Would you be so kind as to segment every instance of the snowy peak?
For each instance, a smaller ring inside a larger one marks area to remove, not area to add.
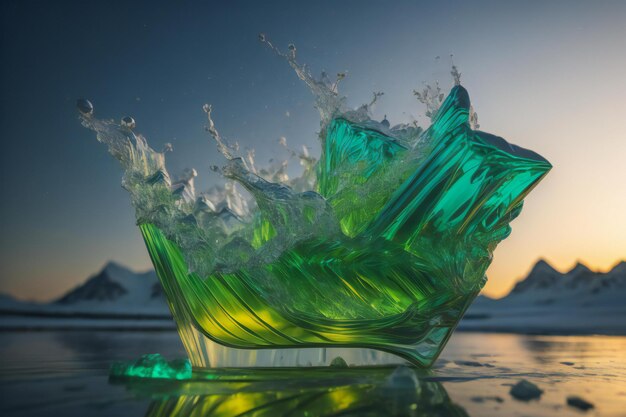
[[[589,267],[580,262],[567,272],[563,273],[558,272],[543,260],[537,263],[525,279],[517,283],[509,295],[502,299],[503,304],[519,306],[538,306],[559,305],[571,307],[580,306],[611,306],[623,304],[623,300],[626,296],[626,263],[622,261],[615,266],[612,270],[606,273],[592,271]]]
[[[113,261],[109,261],[103,268],[100,272],[101,274],[104,273],[108,275],[111,278],[116,281],[124,281],[132,278],[135,274],[129,269]]]
[[[567,276],[573,276],[581,274],[593,274],[593,272],[585,265],[579,261],[575,265],[571,270],[566,273]]]
[[[533,267],[527,277],[517,283],[511,292],[511,294],[517,294],[526,292],[532,289],[544,289],[553,286],[562,275],[550,265],[547,261],[540,259]]]
[[[164,298],[154,271],[150,271],[142,273],[136,273],[125,267],[115,262],[108,262],[100,272],[90,278],[84,283],[75,288],[56,301],[56,304],[70,305],[85,304],[116,304],[134,306],[140,306],[155,303],[162,303]]]
[[[133,328],[160,329],[173,329],[170,311],[160,284],[154,271],[137,273],[117,263],[109,262],[99,271],[55,301],[48,303],[40,303],[21,301],[0,294],[0,329],[57,329],[80,328],[109,329],[113,330]]]
[[[105,269],[98,274],[65,295],[56,302],[62,304],[73,304],[82,301],[114,301],[128,292],[124,287],[110,277]]]
[[[602,275],[598,281],[594,289],[597,292],[601,291],[604,289],[609,289],[614,290],[616,294],[620,294],[620,290],[623,290],[622,294],[626,297],[626,277],[626,261],[622,261],[616,265],[608,272]]]
[[[536,262],[531,271],[531,275],[532,273],[545,272],[557,272],[555,268],[550,265],[545,259],[541,258]]]
[[[626,261],[622,260],[613,267],[608,273],[608,274],[613,275],[626,275]]]
[[[580,262],[565,273],[558,272],[545,261],[539,261],[531,270],[527,277],[519,282],[506,297],[495,300],[480,297],[472,304],[460,325],[461,329],[476,331],[494,331],[551,334],[597,334],[626,335],[626,302],[626,262],[622,261],[617,264],[608,272],[595,272]]]

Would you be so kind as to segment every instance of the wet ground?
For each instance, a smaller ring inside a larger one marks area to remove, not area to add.
[[[507,334],[455,333],[433,370],[427,372],[407,368],[329,369],[244,371],[230,370],[205,375],[194,381],[180,382],[160,381],[109,381],[108,370],[112,361],[135,359],[147,352],[158,352],[170,359],[185,356],[176,332],[111,332],[52,331],[48,332],[0,332],[0,415],[7,416],[269,416],[512,416],[626,416],[626,337],[584,336],[532,336]],[[517,398],[511,394],[512,387],[523,379],[533,385],[524,385]]]

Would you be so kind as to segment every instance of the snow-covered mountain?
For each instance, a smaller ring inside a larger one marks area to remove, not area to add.
[[[597,273],[592,271],[586,266],[578,262],[575,267],[564,274],[559,273],[546,262],[541,260],[535,266],[525,280],[518,282],[511,292],[505,299],[511,305],[522,305],[531,304],[538,305],[561,304],[565,306],[588,307],[606,307],[610,305],[621,305],[625,304],[626,286],[626,262],[622,261],[606,273]]]
[[[99,272],[55,301],[48,303],[36,303],[19,301],[7,295],[0,295],[0,328],[73,328],[77,327],[114,328],[173,328],[173,322],[161,287],[154,271],[136,273],[114,262],[110,262]]]
[[[591,271],[588,267],[580,263],[566,273],[560,273],[544,260],[540,260],[532,269],[526,278],[518,282],[507,296],[496,301],[482,296],[470,307],[461,325],[461,329],[470,330],[529,332],[548,333],[583,333],[626,334],[626,262],[622,261],[605,273]]]
[[[110,262],[97,274],[89,278],[86,282],[70,291],[54,302],[55,305],[72,306],[76,309],[91,309],[96,306],[103,308],[109,308],[113,310],[126,309],[135,310],[139,309],[146,310],[162,310],[166,307],[164,295],[156,274],[153,270],[141,273],[136,273],[114,262]]]

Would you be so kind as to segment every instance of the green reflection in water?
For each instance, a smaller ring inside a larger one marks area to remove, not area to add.
[[[221,369],[195,373],[191,381],[151,380],[126,380],[126,388],[135,394],[153,399],[145,415],[152,417],[170,417],[193,416],[197,417],[238,416],[272,417],[283,416],[409,416],[413,417],[442,416],[460,417],[469,415],[464,409],[452,401],[441,384],[425,374],[419,374],[413,369],[405,367],[394,368],[380,367],[337,370],[326,368],[313,368],[304,373],[290,369]]]

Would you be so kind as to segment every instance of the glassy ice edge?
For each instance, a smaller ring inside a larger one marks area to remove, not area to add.
[[[184,258],[186,273],[208,278],[213,274],[233,274],[243,270],[254,270],[278,260],[284,252],[307,240],[332,241],[342,236],[352,237],[358,233],[350,212],[373,214],[358,195],[382,201],[425,161],[432,149],[431,134],[415,123],[391,126],[386,118],[381,122],[372,119],[370,110],[382,93],[374,92],[371,102],[352,109],[348,108],[346,98],[339,94],[338,86],[345,74],[339,73],[333,81],[325,72],[318,79],[296,60],[296,47],[292,44],[284,54],[261,33],[260,40],[286,61],[313,93],[321,122],[319,138],[323,156],[326,149],[326,136],[338,120],[383,136],[391,148],[400,150],[384,161],[385,169],[361,183],[357,194],[344,193],[344,204],[324,189],[350,190],[354,177],[348,164],[333,167],[332,178],[325,178],[317,160],[304,148],[300,152],[289,149],[285,138],[279,141],[304,168],[300,177],[290,179],[286,172],[288,161],[265,168],[256,167],[253,149],[241,154],[237,143],[231,143],[221,136],[212,117],[213,107],[208,104],[204,105],[208,123],[206,129],[227,161],[223,167],[211,167],[228,180],[225,185],[197,195],[194,184],[196,169],[188,169],[174,181],[165,167],[165,153],[172,150],[168,143],[160,153],[150,148],[145,138],[134,131],[136,124],[132,117],[126,116],[119,123],[95,118],[92,104],[82,98],[77,104],[83,125],[97,133],[97,139],[108,146],[110,152],[124,167],[123,186],[130,193],[138,224],[146,237],[152,226],[168,240],[175,244]],[[223,346],[207,338],[195,328],[195,317],[176,318],[181,309],[167,295],[184,342],[194,366],[277,366],[328,365],[342,355],[357,364],[387,364],[405,362],[394,354],[358,347],[326,348],[322,347],[252,350]],[[472,255],[483,260],[478,269],[467,274],[471,279],[454,277],[455,285],[470,302],[484,283],[484,273],[496,244],[510,233],[508,223],[521,211],[521,200],[486,239],[488,248],[474,247]],[[416,352],[427,364],[437,356],[455,324],[444,324],[434,315],[429,326],[442,325],[442,332],[426,335],[422,353]],[[426,108],[426,115],[434,122],[446,97],[437,82],[413,93]],[[374,306],[363,306],[363,300],[353,303],[349,299],[340,301],[339,311],[333,311],[332,302],[323,313],[325,318],[366,319]],[[255,283],[269,302],[276,305],[289,299],[293,289],[260,275]],[[482,142],[511,154],[547,162],[533,152],[518,148],[495,136],[482,134]],[[451,323],[460,318],[469,301],[459,300],[450,312]],[[476,112],[470,107],[465,114],[470,128],[478,128]],[[451,73],[455,86],[460,86],[460,72],[453,65]],[[247,198],[239,187],[250,193]],[[452,92],[448,100],[455,100]]]

